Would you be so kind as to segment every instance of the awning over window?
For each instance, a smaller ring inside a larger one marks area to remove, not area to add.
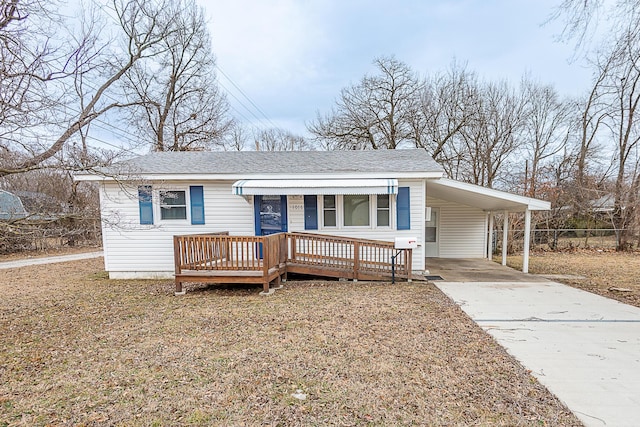
[[[334,180],[330,179],[310,180],[270,180],[266,179],[264,180],[241,180],[234,183],[232,187],[232,194],[237,195],[317,195],[334,194],[338,195],[353,194],[397,194],[398,190],[398,184],[397,179],[354,179]]]

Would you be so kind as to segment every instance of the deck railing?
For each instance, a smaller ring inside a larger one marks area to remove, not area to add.
[[[174,236],[174,250],[175,270],[178,274],[182,269],[195,270],[202,270],[206,269],[210,266],[216,265],[220,261],[226,257],[226,247],[220,244],[220,240],[211,237],[228,236],[228,232],[214,233],[192,235]]]
[[[282,233],[266,236],[229,236],[228,232],[193,235],[174,236],[174,252],[176,272],[184,270],[194,270],[201,271],[205,270],[246,271],[258,271],[268,269],[286,261],[286,235]]]
[[[369,277],[376,276],[386,277],[392,273],[392,260],[395,260],[395,273],[400,277],[407,277],[411,271],[411,250],[396,250],[393,243],[381,241],[306,233],[287,233],[290,242],[289,247],[289,256],[287,262],[299,265],[317,266],[329,269],[342,270],[353,272],[351,278],[358,279],[365,276]]]
[[[176,291],[181,291],[181,281],[186,277],[224,277],[228,280],[240,281],[244,277],[255,281],[257,276],[265,281],[273,277],[276,269],[278,281],[281,273],[292,272],[358,279],[374,280],[392,276],[392,268],[397,276],[411,279],[411,250],[396,250],[393,243],[389,242],[306,233],[281,233],[265,236],[231,236],[226,232],[206,234],[174,236],[174,249],[176,284]],[[269,289],[266,281],[264,289]]]

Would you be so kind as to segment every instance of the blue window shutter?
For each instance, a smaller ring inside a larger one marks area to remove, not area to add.
[[[397,206],[397,230],[410,230],[410,187],[399,187],[398,190],[396,208]]]
[[[304,226],[305,230],[318,230],[317,205],[317,195],[304,195]]]
[[[190,192],[191,214],[191,224],[198,225],[205,224],[204,205],[203,186],[190,186]]]
[[[140,224],[153,224],[153,216],[152,193],[152,186],[147,185],[143,186],[139,186],[138,189],[139,210],[140,216]]]

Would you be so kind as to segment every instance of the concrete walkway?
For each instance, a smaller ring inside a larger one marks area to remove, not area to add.
[[[569,407],[586,426],[640,426],[640,308],[628,305],[554,282],[515,282],[434,282],[438,287],[451,298],[479,325],[489,333],[545,386]]]
[[[96,251],[94,252],[90,252],[67,255],[45,257],[39,258],[29,258],[10,261],[0,262],[0,269],[18,268],[28,266],[72,261],[95,258],[103,256],[103,251]]]

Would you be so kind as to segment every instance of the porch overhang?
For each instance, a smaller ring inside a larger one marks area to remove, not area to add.
[[[397,194],[398,190],[398,179],[306,179],[294,180],[272,179],[250,179],[236,181],[232,186],[232,194],[241,196],[252,195],[338,195],[363,194]]]

